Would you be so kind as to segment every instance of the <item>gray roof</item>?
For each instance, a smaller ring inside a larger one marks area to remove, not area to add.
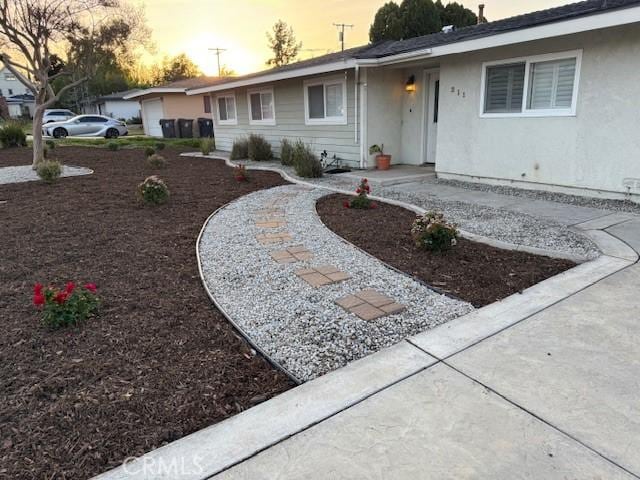
[[[275,68],[237,77],[233,77],[201,86],[210,86],[259,77],[275,73],[297,70],[303,68],[333,63],[341,60],[362,59],[373,59],[465,41],[571,19],[601,13],[607,11],[640,5],[640,0],[588,0],[516,16],[491,22],[458,29],[448,33],[440,32],[419,37],[396,41],[385,41],[353,48],[340,52],[333,53]]]

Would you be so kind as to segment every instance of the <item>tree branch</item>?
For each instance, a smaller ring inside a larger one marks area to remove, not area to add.
[[[6,67],[18,80],[29,88],[35,96],[37,93],[37,89],[35,84],[25,76],[16,68],[16,64],[8,59],[8,56],[4,54],[0,54],[0,61],[2,61]],[[29,71],[29,69],[26,70]]]

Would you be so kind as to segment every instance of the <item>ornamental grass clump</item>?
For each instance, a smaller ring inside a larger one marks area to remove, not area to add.
[[[88,318],[96,312],[99,304],[96,285],[92,283],[88,283],[82,287],[77,287],[73,282],[69,282],[63,290],[59,289],[54,286],[45,287],[39,283],[35,284],[34,291],[33,303],[41,312],[41,317],[44,324],[52,328],[60,328],[74,326]]]
[[[230,160],[244,160],[248,158],[248,140],[245,138],[241,138],[234,141],[230,155]]]
[[[215,141],[213,138],[207,137],[206,138],[202,138],[200,141],[200,150],[203,155],[209,155],[211,152],[215,150]]]
[[[348,201],[344,203],[345,208],[366,209],[373,209],[377,208],[377,203],[371,200],[368,195],[370,194],[370,187],[367,179],[363,178],[360,183],[356,190],[357,196]]]
[[[323,173],[322,165],[319,159],[314,154],[309,146],[305,144],[300,140],[298,140],[293,147],[293,163],[296,174],[301,177],[308,178],[317,178],[322,177]]]
[[[153,154],[147,157],[147,162],[150,167],[158,169],[166,168],[168,164],[166,158],[158,154]]]
[[[268,161],[272,159],[273,155],[272,148],[270,144],[262,135],[254,134],[250,134],[248,138],[247,154],[247,158],[254,161]]]
[[[116,151],[118,150],[120,146],[118,142],[114,141],[111,141],[106,144],[107,149],[111,151]]]
[[[170,194],[169,190],[165,182],[154,174],[153,176],[147,177],[143,182],[138,185],[137,193],[140,200],[144,203],[150,205],[159,205],[167,202]]]
[[[147,158],[155,154],[157,150],[152,147],[146,147],[144,151],[145,153],[146,158]]]
[[[37,175],[47,184],[51,184],[58,180],[61,175],[62,171],[62,166],[59,161],[53,160],[45,160],[37,164],[36,171]]]
[[[417,247],[436,252],[445,251],[457,244],[458,231],[456,225],[446,221],[443,214],[438,212],[429,212],[417,217],[412,226],[411,233]]]
[[[290,141],[286,139],[282,139],[281,144],[281,152],[280,156],[281,164],[287,166],[291,166],[294,164],[293,157],[293,146]]]
[[[239,164],[233,168],[233,170],[234,178],[239,182],[245,182],[249,180],[245,165],[243,164]]]
[[[165,149],[166,145],[164,142],[156,142],[155,144],[155,148],[157,151],[161,151]]]
[[[0,143],[3,148],[8,148],[23,147],[27,146],[26,135],[21,124],[17,122],[9,121],[0,126]]]

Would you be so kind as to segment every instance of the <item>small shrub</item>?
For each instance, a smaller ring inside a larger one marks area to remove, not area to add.
[[[293,164],[297,175],[301,177],[310,178],[317,178],[322,177],[323,173],[322,165],[320,161],[311,150],[309,146],[306,145],[299,139],[293,147]]]
[[[164,203],[168,200],[170,192],[165,182],[154,174],[153,176],[147,177],[138,187],[138,198],[144,203],[152,205],[159,205]]]
[[[154,144],[157,151],[161,151],[165,149],[166,145],[164,142],[158,142]]]
[[[234,178],[239,182],[245,182],[249,180],[245,165],[243,164],[238,164],[238,165],[234,167],[233,172],[234,174]]]
[[[26,136],[21,125],[16,122],[8,122],[0,127],[0,144],[5,148],[24,147],[27,145]]]
[[[158,154],[152,154],[147,158],[147,162],[150,167],[155,168],[166,168],[168,164],[166,158]]]
[[[34,287],[34,293],[33,302],[36,307],[40,309],[43,323],[49,327],[56,328],[74,326],[83,321],[93,314],[97,310],[99,303],[96,286],[92,283],[87,284],[83,287],[76,287],[73,282],[68,282],[64,290],[60,290],[52,286],[45,288],[41,284],[37,283]]]
[[[45,143],[49,150],[54,150],[56,147],[56,142],[50,139],[48,141],[47,139]]]
[[[120,146],[118,142],[114,141],[111,141],[106,144],[107,149],[111,151],[116,151],[118,150]]]
[[[146,147],[145,150],[145,155],[147,158],[155,154],[156,152],[156,150],[152,147]]]
[[[55,182],[60,176],[62,172],[62,167],[59,161],[52,160],[46,160],[39,163],[36,168],[36,173],[45,183],[50,184]]]
[[[280,156],[281,164],[287,166],[293,166],[293,146],[289,140],[283,139],[281,142],[281,152]]]
[[[230,160],[242,160],[248,158],[248,140],[244,138],[236,139],[233,144],[232,149],[230,156]]]
[[[213,138],[207,137],[206,138],[202,138],[200,141],[200,150],[203,155],[209,155],[214,149],[215,151],[215,141]]]
[[[417,217],[412,226],[411,233],[413,239],[418,247],[437,252],[447,250],[457,244],[458,231],[455,225],[447,222],[442,213],[434,212],[428,212],[423,215]]]
[[[273,154],[271,146],[262,135],[250,134],[248,138],[248,145],[247,156],[250,160],[257,161],[267,161],[273,159]]]
[[[345,202],[344,206],[347,208],[366,209],[373,209],[377,208],[377,204],[368,197],[370,193],[370,187],[366,178],[363,178],[360,183],[360,184],[356,189],[357,196],[350,200]]]

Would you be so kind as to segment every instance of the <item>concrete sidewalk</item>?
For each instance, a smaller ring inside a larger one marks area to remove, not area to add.
[[[416,479],[520,479],[599,479],[640,478],[640,348],[640,318],[639,313],[640,267],[636,263],[528,318],[446,358],[394,384],[359,403],[215,476],[221,479],[313,478],[322,479]],[[640,245],[640,220],[634,219],[609,227],[610,233],[636,248]],[[430,352],[420,349],[430,359]]]

